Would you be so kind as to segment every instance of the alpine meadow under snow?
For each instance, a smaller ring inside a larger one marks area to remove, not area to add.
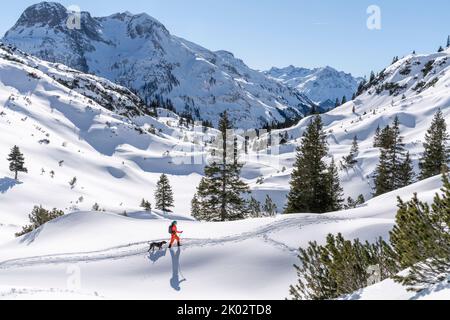
[[[293,265],[298,263],[298,248],[307,246],[311,240],[323,244],[328,234],[342,233],[345,238],[373,242],[380,237],[387,240],[395,222],[398,196],[407,201],[416,193],[422,201],[431,202],[443,185],[439,175],[418,182],[419,165],[425,135],[439,109],[450,126],[450,48],[431,54],[412,54],[399,59],[367,82],[342,73],[337,81],[323,75],[323,68],[304,76],[308,80],[286,79],[288,71],[275,68],[265,73],[252,70],[227,51],[213,52],[170,34],[163,25],[147,15],[117,14],[103,18],[93,18],[87,13],[82,14],[82,29],[68,31],[63,27],[68,13],[62,5],[43,2],[26,10],[18,22],[6,35],[0,47],[0,290],[0,299],[283,299],[289,297],[289,287],[298,279]],[[239,176],[250,188],[251,196],[263,203],[268,195],[279,209],[276,217],[250,218],[238,221],[198,222],[191,215],[191,201],[204,174],[205,160],[209,158],[221,131],[193,122],[188,119],[210,121],[216,128],[222,111],[227,111],[235,126],[241,129],[260,128],[273,122],[303,117],[296,125],[247,137],[239,130],[235,143],[244,151],[239,158],[244,164]],[[303,212],[283,215],[298,147],[313,116],[307,116],[317,104],[346,95],[349,101],[321,115],[331,156],[336,162],[345,198],[357,199],[360,194],[368,201],[354,208],[320,215]],[[391,124],[397,116],[405,148],[410,154],[416,175],[414,184],[374,198],[373,178],[379,159],[379,149],[373,146],[376,130]],[[341,299],[450,299],[450,285],[445,281],[419,293],[409,292],[390,278]],[[36,205],[63,210],[65,214],[20,237],[14,236],[30,223],[28,216]],[[181,249],[148,252],[148,242],[168,240],[167,226],[176,219],[184,241]],[[170,213],[155,209],[154,194],[162,174],[166,175],[173,189],[174,205]],[[27,172],[18,172],[18,181],[9,169],[8,154],[17,145],[23,155]],[[353,168],[343,168],[343,158],[349,154],[356,136],[359,148]],[[310,96],[308,81],[320,81],[321,87]],[[151,202],[153,210],[141,209],[142,198]],[[80,283],[70,283],[73,274],[79,274]],[[351,100],[359,85],[360,93]]]

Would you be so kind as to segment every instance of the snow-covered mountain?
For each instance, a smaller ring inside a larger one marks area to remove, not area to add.
[[[235,58],[232,53],[225,51],[213,52],[193,43],[172,35],[160,22],[146,14],[134,15],[127,12],[99,18],[92,17],[88,12],[81,12],[81,29],[66,27],[71,13],[59,3],[42,2],[27,8],[18,21],[4,36],[3,41],[50,62],[58,62],[84,72],[98,75],[136,91],[148,103],[156,98],[162,101],[170,99],[178,113],[190,113],[195,118],[217,123],[219,114],[227,109],[238,128],[258,128],[267,123],[274,121],[280,122],[307,114],[313,105],[309,99],[298,91],[268,77],[261,72],[250,69],[242,60]]]
[[[312,100],[326,110],[334,108],[336,99],[342,100],[345,95],[347,101],[351,100],[353,95],[357,90],[359,83],[364,79],[355,77],[342,71],[338,71],[328,66],[327,67],[310,69],[296,67],[292,65],[284,68],[273,68],[265,72],[266,75],[292,87],[297,89],[306,95]]]

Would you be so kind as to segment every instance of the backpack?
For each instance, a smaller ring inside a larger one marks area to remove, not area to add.
[[[174,233],[172,231],[173,224],[171,224],[168,229],[168,233],[170,234]]]

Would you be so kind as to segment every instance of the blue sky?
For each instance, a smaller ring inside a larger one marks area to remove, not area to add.
[[[435,52],[439,45],[443,45],[450,30],[450,2],[446,0],[343,0],[206,0],[128,0],[124,1],[102,0],[59,1],[65,5],[78,5],[84,11],[89,11],[95,16],[102,16],[124,11],[135,13],[146,12],[163,23],[172,33],[213,50],[225,49],[232,52],[252,67],[258,69],[266,69],[272,66],[284,67],[291,64],[306,67],[331,66],[359,76],[367,74],[372,70],[379,70],[386,66],[396,54],[401,56],[415,50],[419,52]],[[0,29],[1,35],[13,25],[25,8],[40,1],[16,0],[2,3],[0,14]],[[366,25],[368,5],[378,5],[381,10],[381,30],[369,30]]]

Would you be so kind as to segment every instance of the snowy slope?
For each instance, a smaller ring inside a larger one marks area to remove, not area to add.
[[[0,148],[0,241],[10,238],[28,221],[27,217],[34,205],[41,204],[48,208],[56,207],[68,212],[91,209],[95,202],[102,208],[119,213],[138,207],[142,198],[153,200],[153,192],[157,179],[162,172],[169,174],[172,183],[179,186],[175,199],[177,203],[176,211],[189,216],[189,203],[203,169],[202,165],[174,166],[174,163],[181,163],[188,158],[183,149],[194,150],[195,141],[190,138],[195,132],[184,132],[178,125],[177,117],[161,110],[159,120],[145,114],[146,110],[141,100],[126,89],[101,78],[81,73],[60,65],[45,62],[4,46],[0,46]],[[24,154],[29,173],[20,175],[19,184],[12,179],[6,158],[12,145],[18,145]],[[77,185],[72,190],[67,182],[77,176]],[[197,153],[201,156],[202,152],[199,147]]]
[[[404,137],[405,147],[411,154],[415,167],[418,174],[418,161],[423,151],[424,136],[431,123],[433,116],[440,107],[450,128],[450,48],[441,53],[409,55],[384,70],[384,78],[379,80],[354,100],[326,113],[321,115],[328,137],[330,152],[337,163],[349,153],[354,135],[358,138],[360,149],[357,166],[350,171],[340,170],[340,179],[346,195],[355,198],[360,194],[364,195],[366,199],[371,199],[373,190],[372,176],[378,163],[379,152],[377,148],[373,148],[373,140],[377,126],[381,128],[393,122],[395,116],[399,117],[401,125],[401,133]],[[265,178],[263,184],[255,186],[255,192],[273,189],[277,199],[284,199],[288,191],[288,184],[296,154],[296,146],[300,143],[300,139],[311,119],[306,117],[297,125],[288,129],[276,131],[272,134],[288,135],[289,139],[288,143],[281,146],[271,157],[259,159],[261,176]],[[430,71],[423,73],[427,65],[431,66]],[[248,166],[253,162],[250,158]],[[287,171],[280,170],[284,166]],[[263,140],[268,138],[263,136]]]
[[[295,215],[222,223],[202,223],[191,221],[180,221],[180,228],[184,230],[184,245],[181,250],[168,250],[147,254],[147,241],[167,239],[166,228],[171,220],[162,220],[143,215],[133,215],[127,218],[108,213],[77,212],[54,221],[27,236],[6,243],[0,247],[0,299],[66,298],[175,299],[282,299],[288,296],[289,285],[295,283],[296,275],[292,264],[297,263],[297,248],[313,240],[323,243],[328,233],[342,232],[345,237],[372,241],[381,235],[386,238],[393,225],[396,211],[396,195],[408,199],[416,191],[424,201],[430,201],[441,186],[440,177],[435,177],[370,201],[363,207],[354,210],[320,215]],[[75,273],[80,284],[74,287],[72,281]]]
[[[258,128],[268,122],[277,121],[283,122],[292,117],[307,114],[313,104],[309,99],[298,91],[267,77],[260,72],[251,69],[230,53],[225,51],[212,52],[195,44],[172,35],[161,23],[146,14],[133,15],[127,12],[96,19],[86,12],[82,12],[81,29],[67,29],[68,10],[60,4],[44,2],[27,8],[16,24],[6,34],[3,41],[48,61],[59,62],[82,71],[96,74],[132,89],[148,102],[158,97],[163,100],[170,98],[179,113],[188,112],[198,119],[209,120],[216,124],[220,113],[227,109],[239,128]]]
[[[433,285],[419,293],[409,291],[405,288],[391,279],[388,279],[382,282],[361,290],[344,298],[347,300],[441,300],[448,301],[450,298],[450,283],[447,281]]]
[[[315,69],[299,68],[292,65],[284,68],[273,68],[265,72],[266,75],[292,87],[297,89],[326,110],[334,108],[336,99],[342,100],[344,95],[347,99],[351,101],[353,94],[357,91],[358,85],[363,79],[354,77],[350,74],[337,70],[328,66],[323,68],[313,68]]]

